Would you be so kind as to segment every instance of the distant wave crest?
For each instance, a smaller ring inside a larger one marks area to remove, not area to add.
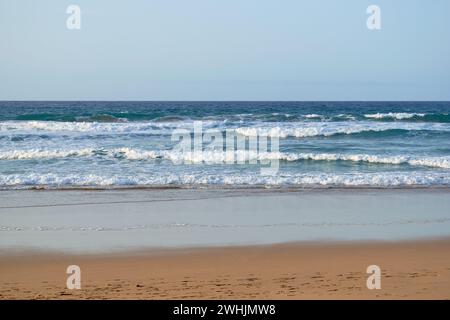
[[[264,136],[284,138],[291,136],[292,137],[303,138],[321,136],[348,135],[372,132],[383,132],[395,130],[410,131],[439,131],[450,132],[450,127],[446,124],[412,123],[401,123],[393,122],[387,123],[365,122],[320,122],[316,123],[300,123],[279,125],[252,127],[247,127],[237,128],[236,132],[244,136]]]
[[[376,120],[381,121],[387,121],[391,120],[398,121],[403,121],[401,120],[410,121],[425,122],[446,123],[450,122],[450,114],[444,113],[419,113],[397,112],[390,112],[386,113],[381,113],[365,114],[364,117],[368,119]]]
[[[270,124],[262,122],[250,123],[243,127],[241,123],[236,124],[223,121],[208,120],[202,122],[203,129],[215,129],[221,131],[230,129],[243,136],[265,136],[285,138],[290,136],[300,138],[320,136],[330,136],[342,134],[348,135],[369,132],[383,132],[392,130],[413,131],[437,131],[450,132],[450,124],[444,123],[421,123],[354,121],[328,122],[275,122]],[[141,133],[160,135],[169,135],[176,129],[193,130],[193,121],[183,121],[147,122],[104,123],[94,122],[65,122],[43,121],[10,121],[0,122],[0,135],[27,134],[47,134],[51,135],[70,134],[85,134],[94,135],[111,134],[109,135]]]
[[[131,112],[101,112],[83,115],[78,115],[75,113],[64,114],[40,113],[19,115],[9,120],[29,121],[60,122],[96,122],[105,123],[128,122],[142,122],[146,121],[159,122],[169,122],[193,120],[236,121],[256,121],[271,122],[275,121],[286,122],[305,120],[315,122],[319,121],[328,122],[351,120],[358,121],[362,120],[381,121],[429,122],[443,123],[450,122],[450,114],[437,112],[412,112],[398,111],[366,113],[355,112],[341,113],[303,113],[296,110],[292,113],[274,112],[270,113],[266,112],[258,113],[239,113],[235,114],[227,113],[209,114],[205,115],[197,114],[194,109],[189,115],[184,112],[180,114],[164,112],[143,112],[139,113]]]
[[[397,113],[392,112],[388,113],[381,113],[369,114],[363,115],[367,118],[378,119],[383,119],[390,118],[400,120],[406,119],[410,119],[414,117],[423,117],[427,114],[423,113],[403,113],[405,112]]]

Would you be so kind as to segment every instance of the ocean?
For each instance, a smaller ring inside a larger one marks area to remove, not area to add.
[[[78,188],[155,187],[198,187],[335,188],[367,188],[449,187],[450,181],[450,102],[73,102],[0,102],[0,189],[46,188],[51,189]],[[230,163],[224,160],[226,148],[205,151],[199,158],[176,150],[173,133],[179,129],[193,133],[195,123],[201,123],[203,130],[214,130],[225,133],[230,132],[242,137],[263,136],[279,141],[277,149],[249,156],[244,163]],[[277,174],[265,175],[260,173],[267,160],[278,160]]]

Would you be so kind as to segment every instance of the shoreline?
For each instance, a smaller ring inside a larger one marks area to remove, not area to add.
[[[283,192],[336,191],[344,191],[348,190],[353,191],[387,191],[392,190],[396,191],[401,190],[417,190],[426,191],[441,190],[450,191],[450,185],[445,184],[429,185],[402,185],[384,186],[362,185],[353,186],[351,185],[269,185],[265,184],[245,185],[220,185],[182,184],[174,185],[136,185],[86,186],[72,186],[56,187],[51,185],[29,186],[31,187],[22,186],[9,188],[11,187],[4,188],[0,187],[0,192],[17,191],[23,192],[30,191],[38,191],[43,192],[50,191],[124,191],[138,190],[147,191],[183,190],[226,191]]]
[[[0,299],[215,299],[421,299],[450,299],[450,238],[431,240],[418,240],[391,242],[333,243],[328,242],[294,243],[256,246],[147,250],[130,252],[88,255],[43,253],[26,251],[18,255],[0,255]],[[81,290],[66,289],[67,265],[79,265],[82,273]],[[378,265],[381,269],[381,290],[369,290],[366,286],[367,275],[366,268],[370,265]]]
[[[313,241],[391,241],[450,237],[450,193],[446,190],[368,190],[356,192],[352,190],[298,191],[285,192],[276,190],[261,191],[237,190],[151,190],[65,191],[11,191],[2,193],[4,199],[0,207],[0,250],[31,248],[78,253],[99,253],[113,251],[133,251],[144,248],[213,247],[244,245],[267,245],[281,243]]]

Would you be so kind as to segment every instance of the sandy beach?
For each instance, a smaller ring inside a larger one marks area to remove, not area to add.
[[[266,246],[173,250],[158,250],[112,255],[62,255],[29,253],[25,255],[19,253],[0,260],[0,299],[317,299],[450,299],[450,240],[432,241],[389,243],[336,244],[318,243]],[[66,290],[66,267],[72,264],[79,265],[82,271],[81,290]],[[373,264],[380,265],[382,273],[381,290],[368,290],[366,286],[366,267]]]
[[[303,190],[202,190],[198,189],[130,190],[3,191],[0,212],[0,299],[336,299],[450,299],[450,257],[449,218],[450,194],[447,190]],[[66,269],[70,264],[81,267],[81,290],[66,289]],[[366,268],[377,264],[381,269],[381,290],[368,290]]]

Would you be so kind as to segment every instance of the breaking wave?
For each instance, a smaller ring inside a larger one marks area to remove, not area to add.
[[[110,175],[106,176],[91,174],[86,175],[74,174],[60,175],[53,173],[0,175],[0,186],[6,188],[24,188],[45,187],[49,188],[74,187],[97,187],[101,188],[119,186],[177,186],[186,185],[199,186],[204,185],[227,186],[289,186],[312,187],[378,187],[387,188],[391,187],[420,186],[450,186],[450,176],[432,172],[413,172],[406,173],[398,172],[381,173],[349,173],[345,174],[323,173],[310,173],[286,175],[266,176],[255,174],[216,174],[212,175],[190,174],[130,175]]]
[[[159,159],[172,161],[174,163],[209,163],[216,164],[227,163],[230,156],[229,152],[213,150],[198,152],[184,152],[173,150],[145,150],[125,147],[121,148],[106,149],[86,148],[70,150],[42,150],[38,149],[20,150],[0,151],[0,160],[23,160],[65,158],[76,157],[87,157],[96,156],[139,161],[148,160],[155,160]],[[375,164],[408,165],[450,169],[450,157],[421,157],[398,155],[345,154],[333,153],[305,153],[271,152],[260,152],[244,150],[237,150],[231,153],[233,159],[239,159],[242,161],[250,161],[255,160],[259,161],[278,160],[290,162],[297,161],[340,161],[359,162]]]
[[[230,129],[243,136],[265,136],[285,138],[289,136],[301,138],[320,136],[347,135],[369,132],[383,132],[395,130],[410,131],[437,131],[450,132],[450,125],[445,123],[416,123],[394,122],[352,121],[330,122],[277,122],[270,124],[262,122],[252,123],[244,127],[239,123],[229,123],[225,121],[209,121],[202,121],[203,130],[215,129],[219,131]],[[176,129],[184,129],[193,132],[193,121],[135,122],[118,122],[112,123],[90,122],[20,121],[6,121],[0,123],[0,135],[29,134],[68,134],[73,133],[95,135],[108,134],[112,135],[119,134],[145,133],[149,134],[170,135]]]
[[[291,136],[292,137],[303,138],[319,136],[347,135],[371,132],[383,132],[395,130],[400,130],[405,132],[412,131],[439,131],[450,132],[450,126],[445,124],[405,123],[398,123],[394,122],[388,123],[364,122],[318,122],[316,123],[298,123],[294,125],[290,124],[286,124],[282,126],[275,125],[271,126],[252,127],[240,128],[235,129],[237,133],[246,136],[264,136],[284,138]]]
[[[410,121],[429,122],[433,122],[440,123],[438,122],[446,123],[450,122],[450,114],[445,113],[441,114],[437,113],[418,113],[396,112],[391,112],[387,113],[383,113],[365,114],[364,117],[368,119],[379,120],[405,120]]]

